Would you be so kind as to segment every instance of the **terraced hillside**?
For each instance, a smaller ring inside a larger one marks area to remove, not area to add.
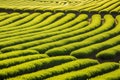
[[[67,55],[71,55],[80,58],[92,57],[93,58],[112,59],[116,59],[117,55],[119,55],[119,51],[115,49],[119,48],[119,43],[120,43],[119,39],[120,28],[119,30],[120,22],[120,15],[116,16],[116,18],[109,14],[104,15],[103,18],[98,14],[93,14],[89,19],[87,14],[81,14],[77,15],[74,13],[69,13],[65,14],[61,12],[59,12],[54,14],[50,12],[40,13],[33,13],[31,14],[26,12],[21,14],[16,12],[17,13],[6,14],[8,13],[1,13],[0,16],[1,14],[0,20],[1,18],[0,27],[0,49],[1,53],[4,53],[19,50],[35,50],[39,52],[39,53],[43,53],[48,55],[50,56]]]
[[[39,11],[37,12],[42,11],[46,11],[59,12],[57,11],[72,12],[70,11],[74,12],[93,13],[118,13],[116,14],[120,13],[120,0],[0,0],[0,7],[2,11],[7,10],[8,12],[8,10],[12,11],[10,10],[15,11],[13,10],[20,11]]]
[[[0,80],[120,80],[120,22],[120,1],[118,0],[60,0],[11,0],[0,0]]]
[[[92,80],[97,80],[100,74],[100,78],[105,78],[105,80],[120,80],[120,75],[112,76],[109,75],[115,74],[119,74],[119,64],[115,62],[106,62],[103,61],[120,61],[120,49],[119,51],[120,45],[119,47],[120,41],[120,15],[118,15],[114,18],[112,15],[108,14],[102,16],[99,14],[94,14],[90,17],[89,18],[87,14],[80,14],[78,15],[74,13],[70,13],[64,14],[63,12],[59,12],[55,13],[49,12],[40,13],[36,12],[31,14],[27,12],[23,13],[20,13],[16,12],[9,14],[1,11],[0,16],[0,51],[0,69],[1,67],[0,74],[0,79],[3,80],[44,80],[42,79],[49,80],[76,80],[80,79],[85,80],[89,79]],[[99,64],[98,60],[105,63],[100,63]],[[91,59],[88,58],[93,58]]]

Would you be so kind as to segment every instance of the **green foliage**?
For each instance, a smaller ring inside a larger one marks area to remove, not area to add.
[[[58,18],[62,16],[64,14],[62,13],[58,13],[54,15],[50,15],[53,13],[47,12],[45,13],[40,15],[36,17],[32,20],[20,26],[14,27],[10,27],[10,29],[14,29],[12,28],[16,29],[14,30],[1,33],[2,34],[5,36],[0,36],[2,39],[3,37],[2,41],[5,40],[9,40],[10,39],[9,36],[10,36],[13,38],[10,40],[15,39],[16,39],[16,36],[20,36],[24,34],[25,37],[21,37],[24,38],[26,38],[28,36],[33,35],[31,36],[35,35],[33,36],[38,35],[42,32],[39,32],[39,28],[51,23],[52,22],[56,20],[56,18]],[[37,20],[39,21],[43,21],[38,23],[37,22],[36,24]],[[46,19],[44,18],[49,17]],[[19,31],[22,30],[22,32]],[[12,34],[7,34],[10,33]],[[32,34],[27,34],[30,33]],[[29,26],[31,27],[28,27]],[[37,32],[39,33],[36,33]]]
[[[111,72],[101,75],[100,75],[90,79],[88,80],[119,80],[120,78],[120,74],[119,76],[120,72],[120,69],[116,69],[118,70],[112,71]]]
[[[5,68],[16,65],[30,61],[39,59],[49,57],[47,55],[43,54],[34,54],[30,55],[22,56],[18,57],[20,56],[13,58],[2,60],[0,62],[0,69]]]
[[[29,21],[33,19],[37,16],[41,14],[39,13],[34,13],[32,14],[31,14],[27,16],[26,17],[16,21],[13,23],[3,26],[0,27],[0,30],[4,30],[1,32],[5,32],[3,31],[9,28],[13,28],[11,27],[17,26],[17,27],[21,25],[22,24],[24,24]],[[10,33],[9,31],[8,33]]]
[[[29,43],[17,45],[18,46],[12,46],[7,48],[3,48],[4,50],[5,51],[1,50],[4,52],[15,50],[19,49],[23,49],[37,45],[42,44],[48,42],[46,43],[51,42],[56,41],[56,40],[65,38],[74,35],[70,33],[72,32],[69,31],[74,30],[75,30],[79,28],[81,28],[88,24],[88,22],[82,22],[77,25],[76,25],[71,28],[65,29],[64,28],[66,27],[67,28],[67,27],[72,25],[73,24],[78,23],[77,19],[79,18],[76,19],[72,21],[68,22],[70,24],[66,24],[57,28],[59,30],[61,28],[63,28],[64,29],[63,31],[59,32],[54,32],[50,34],[51,33],[41,34],[40,36],[40,34],[30,37],[21,38],[23,39],[21,40],[22,39],[14,40],[9,41],[11,40],[7,41],[5,41],[4,44],[2,42],[1,45],[3,44],[4,45],[6,46],[10,44],[11,45],[12,44],[25,42],[29,41],[33,41]],[[42,40],[38,40],[39,39],[46,37],[49,37],[50,35],[54,35],[62,33],[66,33],[64,32],[71,32],[69,33],[63,34],[51,37],[52,38],[47,38]],[[78,20],[81,21],[85,19],[86,19],[87,16],[83,14],[83,15],[80,16],[83,17]],[[50,31],[55,30],[55,28],[53,29]],[[37,40],[39,41],[34,41],[35,40]],[[12,43],[9,42],[13,41],[12,42]],[[75,31],[74,32],[75,34]],[[14,42],[16,43],[13,43]]]
[[[118,34],[120,33],[119,29],[118,29],[120,24],[119,23],[119,16],[117,16],[116,19],[118,20],[118,24],[117,25],[114,29],[110,30],[107,32],[94,36],[92,40],[92,38],[87,40],[91,41],[95,41],[95,37],[97,41],[98,40],[105,40],[105,38],[109,38],[110,36],[111,39],[107,40],[104,42],[99,43],[95,44],[85,47],[84,47],[72,52],[71,55],[78,57],[87,57],[91,56],[96,53],[104,49],[106,49],[116,45],[119,44],[120,40],[119,42],[119,38],[120,36]],[[111,37],[111,36],[115,36],[112,38]],[[109,57],[111,56],[109,55],[108,55]]]
[[[9,26],[6,28],[2,28],[0,32],[10,31],[23,28],[31,26],[35,24],[37,24],[44,20],[44,19],[52,14],[51,12],[46,12],[46,13],[39,15],[36,17],[31,21],[25,24],[17,26],[18,27],[9,27]],[[10,36],[9,34],[8,36]],[[2,37],[2,36],[1,35],[1,37]],[[4,35],[4,37],[5,37],[5,36]]]
[[[119,40],[120,36],[118,36],[120,35],[116,36],[115,37],[108,40],[104,42],[99,43],[88,46],[80,49],[72,52],[71,55],[77,57],[87,57],[91,56],[95,53],[100,51],[111,47],[116,45],[120,43],[120,38]],[[106,56],[107,56],[107,55],[106,54]],[[110,56],[109,55],[109,57],[110,57]],[[113,57],[114,57],[114,56],[113,55]]]
[[[0,21],[1,21],[14,16],[19,15],[19,13],[15,12],[11,14],[7,14],[0,17]]]
[[[45,29],[53,27],[66,23],[68,21],[73,20],[71,19],[75,18],[75,14],[74,13],[70,13],[68,14],[64,17],[61,19],[50,25],[48,26],[50,27],[44,27],[40,29],[42,30],[47,30]],[[24,42],[24,40],[20,40],[22,39],[18,40],[20,41],[12,40],[12,42],[8,41],[6,43],[4,42],[5,43],[0,43],[0,48],[1,48],[12,45]],[[26,43],[28,41],[26,40],[25,40]],[[69,17],[70,16],[72,17]],[[30,38],[31,38],[31,37],[30,36]],[[33,39],[33,38],[32,37],[32,39]],[[28,38],[28,40],[29,40],[29,39]]]
[[[47,80],[79,80],[77,79],[81,80],[85,80],[94,76],[95,76],[105,73],[112,71],[119,68],[119,64],[112,62],[107,62],[105,63],[104,63],[97,65],[86,68],[81,70],[75,71],[74,71],[67,73],[56,76],[50,78],[44,79]]]
[[[3,16],[9,14],[6,12],[0,12],[0,16]]]
[[[120,45],[116,45],[118,46],[115,46],[111,48],[109,48],[98,53],[97,53],[96,57],[98,58],[105,59],[114,59],[119,55],[120,51],[119,48],[120,50]]]
[[[78,60],[77,60],[65,63],[54,67],[43,70],[42,70],[35,72],[23,75],[8,79],[9,80],[18,80],[16,79],[24,80],[22,79],[29,80],[42,80],[46,78],[61,74],[75,70],[82,69],[86,67],[92,66],[98,64],[98,61],[90,59],[80,59]]]
[[[105,15],[105,19],[106,23],[105,21],[104,25],[101,26],[101,27],[87,33],[80,35],[78,36],[80,37],[74,38],[70,38],[74,40],[75,38],[76,40],[76,42],[71,44],[65,45],[57,48],[53,48],[53,49],[47,51],[46,53],[51,56],[62,55],[70,53],[70,52],[85,46],[95,43],[102,41],[104,41],[102,40],[111,36],[106,35],[105,37],[104,34],[105,33],[101,33],[108,30],[113,27],[114,23],[114,18],[110,15]],[[98,26],[98,25],[94,23],[92,24],[91,22],[92,27],[97,26]],[[82,42],[79,41],[84,40]],[[78,56],[77,54],[76,58]],[[95,24],[94,26],[92,25]],[[83,39],[85,38],[86,40]],[[72,52],[71,55],[73,54]],[[97,22],[96,20],[95,22]],[[109,26],[108,24],[109,22]],[[102,34],[99,34],[100,33]],[[100,35],[97,35],[98,34]],[[104,37],[101,37],[102,36]],[[89,37],[91,38],[88,38]]]
[[[120,7],[119,5],[118,7],[112,10],[111,9],[111,13],[119,13]]]
[[[10,9],[19,11],[23,10],[21,11],[56,11],[54,12],[59,11],[69,11],[67,12],[72,11],[85,12],[89,13],[90,12],[95,12],[99,13],[101,11],[107,11],[108,14],[111,10],[112,13],[112,10],[117,8],[119,5],[119,4],[117,5],[116,3],[119,3],[119,0],[101,0],[103,1],[99,0],[18,0],[20,1],[16,0],[1,0],[0,8],[5,9]],[[119,12],[118,10],[117,12]]]
[[[100,11],[107,7],[109,8],[110,5],[114,5],[113,4],[118,2],[120,0],[111,0],[113,1],[109,1],[103,5],[92,10],[93,11]]]
[[[57,1],[55,3],[62,5],[67,5],[65,6],[58,7],[52,5],[53,7],[50,6],[42,7],[44,2],[49,4],[49,2],[54,3],[55,1],[45,1],[41,2],[34,7],[26,4],[26,2],[32,2],[27,0],[20,0],[16,2],[24,1],[27,6],[19,7],[19,9],[24,9],[24,10],[36,8],[36,9],[47,10],[40,13],[38,11],[34,13],[30,13],[26,12],[20,13],[15,12],[13,13],[8,13],[0,12],[0,69],[0,80],[93,80],[118,80],[120,71],[119,68],[119,64],[114,62],[105,62],[100,64],[97,60],[88,59],[86,57],[99,59],[101,61],[104,59],[109,59],[103,61],[113,60],[117,61],[119,56],[120,50],[119,51],[120,45],[120,15],[117,15],[115,19],[111,14],[105,14],[103,17],[99,14],[78,14],[78,11],[76,15],[73,10],[78,10],[84,12],[89,11],[90,13],[92,9],[99,9],[99,12],[110,11],[119,11],[119,7],[115,9],[118,5],[118,0],[113,1],[107,0],[102,1],[98,0],[84,0],[84,2],[75,0],[73,4],[71,0],[63,2]],[[1,4],[9,0],[1,0],[0,3],[0,7],[6,4]],[[61,10],[58,12],[51,12],[53,11],[47,12],[50,10],[57,10]],[[20,5],[15,3],[14,8],[17,9],[16,5]],[[66,10],[71,9],[67,14]],[[78,58],[85,58],[87,59],[76,59]],[[77,2],[81,3],[78,5],[74,5],[78,3]],[[12,0],[11,4],[16,0]],[[66,6],[70,4],[72,6]],[[62,9],[65,12],[61,12]],[[92,16],[89,19],[88,16]],[[51,56],[57,56],[55,57],[49,57]],[[7,6],[3,6],[7,8],[8,10]],[[33,1],[33,3],[37,1]],[[87,1],[87,3],[83,3]],[[9,1],[7,4],[9,5]],[[39,54],[44,53],[46,54]],[[100,4],[97,3],[100,2]],[[10,7],[13,8],[13,6]]]
[[[29,13],[22,13],[24,14],[17,15],[9,18],[0,22],[0,26],[3,26],[13,22],[20,19],[25,17],[29,15]]]
[[[57,56],[59,57],[54,57],[39,59],[31,61],[21,64],[13,66],[6,68],[0,70],[0,78],[2,79],[10,77],[15,76],[22,74],[28,73],[39,70],[49,68],[47,67],[51,67],[62,64],[63,63],[75,60],[77,58],[70,56]]]
[[[34,50],[17,50],[19,51],[14,51],[3,54],[0,54],[0,60],[2,60],[10,58],[18,57],[19,55],[19,57],[22,56],[31,55],[35,54],[39,54],[40,53]]]
[[[114,9],[114,8],[119,6],[120,2],[117,2],[115,3],[109,7],[102,10],[99,12],[108,12]]]

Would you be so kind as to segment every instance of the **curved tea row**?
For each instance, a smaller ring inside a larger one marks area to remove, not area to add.
[[[0,80],[79,80],[77,79],[86,80],[119,80],[120,78],[119,74],[120,72],[120,64],[118,63],[120,60],[120,56],[119,58],[120,52],[120,34],[120,15],[118,15],[114,18],[112,15],[108,14],[104,15],[103,17],[99,14],[95,14],[93,15],[89,18],[87,14],[80,14],[76,15],[76,14],[71,12],[71,13],[64,14],[63,12],[54,13],[50,12],[40,13],[36,12],[31,14],[26,12],[24,13],[19,13],[15,12],[10,14],[3,12],[1,12],[0,15]],[[103,60],[108,62],[102,62],[101,64],[98,60]],[[109,62],[111,61],[118,61],[116,62]],[[94,58],[95,59],[90,59],[90,58]]]
[[[66,55],[70,55],[74,56],[78,58],[88,57],[106,59],[115,59],[119,54],[120,35],[119,37],[120,31],[119,27],[120,25],[120,15],[116,16],[116,18],[109,14],[106,14],[102,20],[102,17],[98,14],[96,14],[92,15],[91,20],[89,19],[87,14],[81,14],[77,15],[73,13],[63,14],[65,13],[59,12],[54,14],[50,12],[40,13],[31,13],[33,14],[27,13],[21,13],[23,14],[17,13],[8,14],[4,12],[0,13],[1,19],[0,26],[1,24],[0,31],[0,52],[3,53],[19,50],[35,50],[39,52],[40,53],[44,53],[50,56]]]
[[[11,10],[15,11],[13,10],[22,11],[54,11],[52,12],[56,11],[54,12],[60,11],[67,12],[72,11],[83,12],[92,13],[90,12],[95,13],[93,12],[97,13],[95,12],[100,13],[120,13],[120,1],[118,0],[59,0],[61,1],[57,0],[51,0],[53,1],[49,0],[18,0],[20,1],[16,0],[2,0],[0,4],[1,6],[0,5],[1,10],[5,10],[7,11]]]
[[[119,74],[119,66],[120,64],[115,62],[108,62],[100,63],[96,60],[87,58],[83,59],[78,59],[72,56],[66,56],[68,55],[63,56],[49,57],[48,55],[44,54],[38,54],[40,53],[34,50],[19,50],[17,51],[9,52],[4,54],[0,54],[0,80],[44,80],[42,79],[47,80],[68,80],[66,79],[72,80],[76,80],[80,79],[85,80],[95,80],[99,79],[104,80],[118,80],[120,79]]]

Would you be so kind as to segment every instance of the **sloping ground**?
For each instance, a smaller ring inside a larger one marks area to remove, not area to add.
[[[0,5],[1,11],[8,10],[25,11],[55,11],[53,12],[60,11],[68,12],[71,11],[83,12],[92,13],[120,13],[120,1],[118,0],[0,0]]]
[[[120,1],[118,0],[61,0],[0,0],[0,80],[120,80],[120,23]]]
[[[16,12],[17,13],[6,14],[8,13],[0,13],[1,17],[0,18],[1,22],[0,23],[0,49],[1,53],[4,53],[17,50],[24,50],[29,49],[38,51],[40,53],[44,53],[49,55],[50,56],[66,55],[70,55],[74,56],[78,58],[83,58],[89,57],[93,58],[110,59],[116,59],[120,53],[119,49],[120,39],[120,35],[119,37],[120,31],[120,15],[117,15],[116,18],[109,14],[104,15],[103,20],[102,18],[99,14],[95,14],[89,19],[87,14],[81,14],[77,15],[74,13],[69,13],[65,14],[61,12],[56,13],[54,14],[50,12],[40,13],[33,13],[31,14],[26,12],[21,14]]]
[[[14,12],[14,13],[9,14],[5,12],[1,12],[0,15],[0,80],[120,80],[120,75],[119,77],[120,71],[119,67],[120,55],[120,15],[118,15],[114,17],[112,15],[108,14],[102,16],[99,14],[94,14],[90,17],[89,18],[87,14],[83,14],[67,13],[60,12],[54,13],[50,12],[38,13],[36,12],[31,14],[27,12],[23,13]]]

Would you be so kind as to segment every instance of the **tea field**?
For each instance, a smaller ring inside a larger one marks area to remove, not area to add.
[[[0,80],[120,80],[120,0],[0,0]]]

